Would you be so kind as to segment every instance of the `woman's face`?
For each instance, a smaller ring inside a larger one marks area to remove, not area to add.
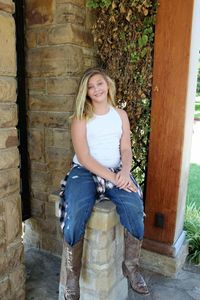
[[[89,79],[87,89],[87,94],[90,98],[92,100],[93,104],[96,103],[107,102],[108,86],[107,82],[101,74],[95,74]]]

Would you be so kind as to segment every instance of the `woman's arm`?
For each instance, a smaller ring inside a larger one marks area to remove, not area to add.
[[[116,184],[116,174],[111,171],[96,161],[90,154],[86,136],[86,121],[84,120],[79,120],[74,118],[72,121],[71,128],[71,133],[73,146],[79,162],[87,169],[93,173],[105,179],[110,181],[114,184]]]
[[[131,148],[130,131],[130,125],[127,114],[124,110],[120,109],[116,109],[120,115],[122,122],[122,136],[120,142],[120,150],[122,165],[122,170],[117,173],[116,180],[116,185],[121,188],[128,187],[133,191],[137,191],[137,189],[133,183],[130,177],[130,173],[132,161],[132,152]]]

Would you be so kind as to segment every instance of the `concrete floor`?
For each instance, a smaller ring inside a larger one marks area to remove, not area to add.
[[[186,264],[176,279],[169,278],[152,272],[146,271],[142,272],[149,287],[151,293],[150,296],[141,296],[129,289],[129,295],[127,300],[141,300],[145,298],[145,300],[200,300],[200,266],[193,266]],[[25,263],[27,272],[26,293],[26,300],[58,300],[58,289],[60,265],[60,258],[40,250],[33,248],[31,248],[25,251]]]

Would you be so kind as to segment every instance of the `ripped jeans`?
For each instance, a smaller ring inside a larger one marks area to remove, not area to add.
[[[72,246],[76,244],[84,234],[86,224],[92,212],[92,210],[97,198],[97,193],[96,184],[93,178],[93,174],[82,166],[73,167],[69,173],[63,195],[64,199],[64,216],[63,225],[64,240]],[[142,240],[144,233],[144,221],[143,202],[141,196],[136,192],[132,192],[130,193],[122,189],[120,189],[115,186],[111,188],[106,188],[105,193],[105,197],[108,197],[116,206],[117,213],[119,214],[121,223],[135,238]]]

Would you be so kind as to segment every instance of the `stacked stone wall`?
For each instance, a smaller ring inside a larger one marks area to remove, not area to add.
[[[22,226],[20,189],[19,162],[18,141],[18,135],[16,127],[18,121],[16,99],[16,51],[15,22],[12,15],[15,8],[12,0],[0,0],[0,296],[1,300],[21,299],[25,299],[25,290],[24,286],[25,280],[25,275],[23,261]]]
[[[27,0],[25,4],[26,32],[26,44],[27,48],[26,55],[28,124],[30,168],[31,202],[31,206],[32,218],[25,222],[25,239],[26,245],[37,247],[56,253],[61,253],[62,245],[62,239],[58,222],[55,217],[54,209],[54,205],[48,201],[48,197],[53,191],[58,190],[60,182],[63,177],[69,169],[73,153],[70,138],[69,117],[73,110],[73,106],[79,80],[82,73],[85,69],[95,64],[95,54],[91,30],[91,26],[94,18],[91,13],[86,7],[84,0]]]

